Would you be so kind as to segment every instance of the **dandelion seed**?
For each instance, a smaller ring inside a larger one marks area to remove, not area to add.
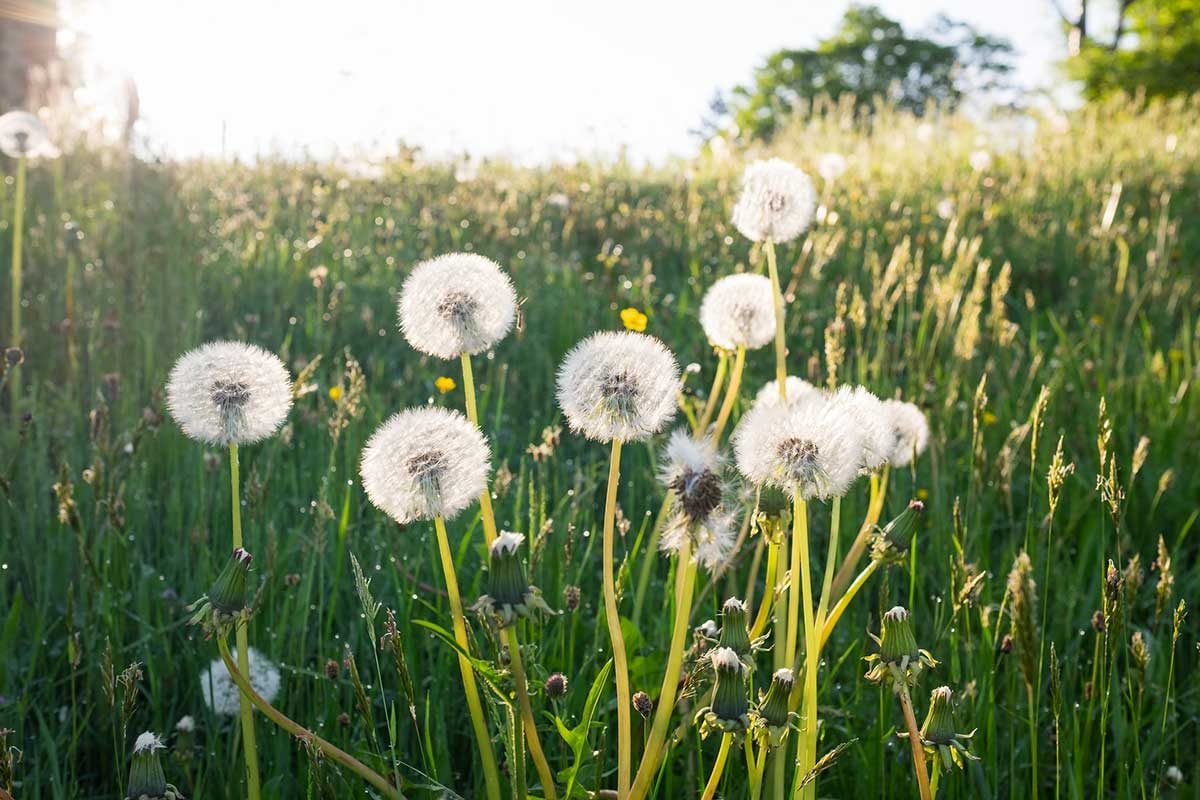
[[[490,450],[478,428],[458,412],[434,407],[402,411],[392,416],[374,432],[363,451],[360,468],[364,489],[372,503],[401,524],[416,520],[437,517],[450,518],[462,511],[484,491],[490,462]]]
[[[408,343],[418,351],[443,359],[454,359],[463,354],[475,355],[492,347],[506,336],[513,327],[517,306],[517,297],[510,279],[495,262],[477,254],[451,253],[418,264],[404,283],[399,302],[400,328]]]
[[[218,658],[211,663],[209,667],[200,673],[200,682],[203,696],[206,704],[213,713],[224,716],[236,716],[240,711],[240,699],[239,690],[222,659]],[[281,686],[281,677],[279,669],[260,652],[254,648],[248,648],[249,661],[248,678],[253,689],[268,703],[272,703],[278,694]]]
[[[715,346],[728,350],[744,347],[749,350],[758,349],[773,341],[776,328],[773,293],[770,280],[764,276],[751,274],[737,274],[724,277],[713,284],[705,294],[700,311],[700,320],[709,341]]]
[[[277,356],[259,347],[239,342],[219,341],[206,344],[183,355],[172,370],[167,386],[167,405],[172,416],[187,436],[206,443],[220,445],[255,443],[273,435],[284,421],[292,405],[292,385],[287,369]]]
[[[0,151],[11,158],[43,158],[54,159],[60,155],[60,151],[52,142],[48,130],[38,117],[26,111],[10,111],[0,116]]]
[[[929,429],[925,416],[915,404],[897,400],[887,400],[882,403],[888,416],[893,436],[893,445],[887,461],[896,466],[906,466],[927,449],[929,437]]]
[[[594,334],[576,345],[566,356],[558,372],[557,391],[558,401],[572,429],[596,441],[635,441],[645,439],[662,429],[674,415],[680,382],[679,368],[673,355],[658,339],[644,334],[624,332]]]
[[[788,405],[793,405],[820,396],[820,390],[804,379],[793,376],[786,376],[785,385]],[[781,401],[777,380],[772,380],[763,386],[756,395],[753,405],[755,407],[763,406],[770,407],[778,406]]]
[[[808,402],[781,407],[764,405],[755,407],[743,417],[733,437],[738,470],[755,485],[776,487],[791,495],[798,491],[803,499],[825,499],[843,495],[858,476],[862,460],[863,442],[861,430],[845,405],[832,403],[823,397]]]
[[[804,233],[811,225],[815,211],[816,195],[811,179],[800,169],[782,159],[774,158],[767,161],[755,161],[748,166],[743,174],[741,194],[733,210],[732,219],[734,225],[746,238],[757,242],[769,239],[776,243],[788,242]]]

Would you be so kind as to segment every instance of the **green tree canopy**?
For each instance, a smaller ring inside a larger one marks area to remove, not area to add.
[[[931,105],[954,108],[968,92],[1002,89],[1011,70],[1012,47],[1007,41],[983,35],[965,23],[941,17],[928,35],[911,34],[873,5],[854,5],[849,8],[835,33],[812,49],[785,49],[772,54],[755,73],[752,84],[735,88],[730,97],[715,97],[706,126],[709,132],[733,122],[742,138],[768,139],[788,116],[803,109],[808,101],[822,95],[838,100],[849,94],[865,110],[878,98],[919,114]]]
[[[1106,30],[1095,26],[1097,9],[1086,0],[1081,0],[1078,16],[1069,17],[1060,10],[1070,32],[1070,56],[1066,64],[1068,74],[1082,81],[1085,96],[1093,100],[1117,92],[1144,92],[1151,97],[1190,93],[1200,90],[1200,0],[1116,0],[1101,18],[1116,13],[1116,23]]]

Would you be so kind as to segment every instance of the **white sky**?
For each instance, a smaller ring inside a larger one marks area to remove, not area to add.
[[[809,46],[832,32],[848,4],[842,0],[691,0],[512,0],[508,2],[414,0],[80,0],[66,4],[68,19],[99,62],[135,78],[140,94],[142,131],[156,146],[174,155],[296,153],[306,148],[317,154],[391,151],[399,139],[435,154],[507,155],[525,161],[615,152],[624,145],[636,159],[656,159],[695,150],[687,131],[698,122],[715,90],[749,80],[754,67],[776,48]],[[1019,81],[1026,86],[1050,86],[1064,45],[1050,0],[879,0],[884,12],[908,26],[924,27],[942,10],[1013,41],[1018,50]]]

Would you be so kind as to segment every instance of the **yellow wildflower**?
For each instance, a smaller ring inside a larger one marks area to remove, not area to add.
[[[328,391],[329,398],[336,403],[340,400],[343,394],[343,389],[339,386],[332,386]]]
[[[620,317],[625,328],[631,331],[638,332],[642,332],[646,330],[648,317],[638,309],[631,307],[627,307],[620,312]]]
[[[446,376],[440,376],[435,380],[434,384],[439,393],[444,394],[454,390],[457,386],[456,382],[453,378]]]

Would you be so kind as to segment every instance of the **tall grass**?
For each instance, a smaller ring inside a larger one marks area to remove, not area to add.
[[[525,301],[519,331],[476,365],[479,415],[496,451],[495,510],[500,527],[524,531],[533,542],[530,578],[563,614],[523,633],[531,688],[561,670],[571,691],[551,705],[568,737],[542,719],[546,756],[556,771],[575,766],[576,791],[616,786],[616,710],[609,690],[590,708],[589,688],[610,657],[601,615],[600,540],[606,461],[582,440],[542,434],[560,422],[552,384],[560,356],[586,332],[619,327],[623,307],[645,311],[649,330],[703,370],[686,388],[701,407],[718,362],[697,327],[698,299],[715,279],[764,259],[727,222],[744,154],[644,169],[620,163],[524,169],[485,163],[473,181],[456,182],[453,166],[391,160],[370,176],[327,163],[143,163],[107,151],[78,150],[28,176],[21,411],[0,432],[0,727],[23,756],[13,767],[14,795],[43,798],[115,797],[137,731],[168,730],[167,774],[189,797],[242,797],[237,722],[206,711],[198,677],[217,652],[185,625],[186,605],[204,592],[221,566],[210,544],[228,541],[228,490],[218,452],[205,457],[163,418],[162,385],[177,354],[212,337],[247,339],[276,351],[311,384],[281,436],[244,455],[245,503],[263,594],[249,637],[285,670],[278,706],[353,755],[381,759],[391,718],[405,794],[421,798],[444,786],[467,798],[482,792],[451,648],[416,621],[447,618],[431,529],[395,527],[371,510],[358,484],[356,462],[367,434],[395,408],[423,403],[461,405],[433,382],[448,367],[415,354],[396,332],[394,304],[403,276],[417,260],[451,250],[476,250],[506,265]],[[981,760],[940,781],[939,797],[1148,797],[1200,791],[1195,773],[1196,636],[1175,614],[1179,600],[1196,598],[1200,345],[1200,100],[1141,107],[1120,103],[1088,108],[1071,118],[984,132],[957,116],[919,120],[882,111],[869,126],[834,107],[783,132],[770,150],[809,169],[822,151],[845,153],[850,170],[823,192],[823,219],[806,240],[778,248],[791,369],[820,384],[831,375],[918,402],[934,427],[930,450],[911,471],[893,470],[883,521],[916,496],[926,500],[926,519],[905,569],[888,569],[848,611],[824,651],[821,750],[854,740],[820,781],[825,797],[916,796],[912,768],[890,696],[861,678],[882,609],[907,605],[920,643],[939,658],[938,682],[954,686],[960,730],[978,729],[972,747]],[[618,583],[628,601],[661,496],[652,479],[656,444],[627,446],[618,496]],[[258,726],[264,797],[341,796],[358,788],[277,729]],[[654,565],[642,613],[623,622],[632,691],[656,692],[666,658],[674,582],[664,558]],[[720,744],[686,724],[656,788],[660,797],[699,795]],[[374,657],[349,565],[355,554],[377,600],[395,613],[405,673]],[[698,581],[693,625],[716,616],[723,598],[747,593],[754,542],[720,577]],[[450,526],[464,596],[478,596],[486,557],[477,511]],[[1036,630],[1013,632],[1005,576],[1025,549],[1037,587]],[[1064,473],[1056,513],[1050,514],[1046,477],[1060,436]],[[746,395],[774,375],[765,349],[746,360]],[[747,777],[736,753],[724,773],[723,796],[743,796]],[[863,485],[842,501],[842,519],[862,519],[869,501]],[[353,652],[365,691],[343,670],[324,670]],[[981,146],[993,152],[993,167],[977,174],[967,160]],[[813,531],[828,531],[828,507],[812,507]],[[12,178],[6,180],[0,220],[11,220]],[[170,732],[184,714],[196,718],[194,733]]]

